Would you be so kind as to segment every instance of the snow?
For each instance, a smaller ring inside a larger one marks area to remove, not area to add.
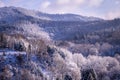
[[[97,21],[95,20],[99,21],[97,20],[103,20],[98,18],[93,17],[89,17],[73,14],[51,14],[43,13],[38,11],[23,9],[25,8],[15,7],[2,7],[4,8],[0,8],[0,16],[4,16],[4,17],[8,18],[9,15],[11,20],[12,18],[11,17],[15,17],[16,16],[17,18],[18,15],[22,17],[25,16],[29,16],[39,19],[45,20],[60,21]],[[5,15],[4,12],[7,12]],[[12,15],[10,16],[10,14],[14,14]],[[22,15],[23,14],[25,15]]]
[[[21,54],[25,55],[27,53],[25,52],[16,51],[8,50],[0,50],[0,55],[5,55],[3,54],[8,55],[17,55]]]

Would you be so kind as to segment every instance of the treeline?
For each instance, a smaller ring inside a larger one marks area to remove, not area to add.
[[[30,51],[34,53],[35,51],[36,53],[41,51],[44,50],[47,45],[46,45],[45,41],[44,41],[40,39],[28,39],[24,36],[20,34],[14,34],[0,33],[0,49],[8,49],[16,51]]]

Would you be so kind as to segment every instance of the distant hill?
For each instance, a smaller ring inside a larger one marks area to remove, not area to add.
[[[51,14],[43,13],[38,11],[28,10],[23,8],[15,7],[2,7],[4,8],[0,8],[0,31],[4,32],[8,32],[14,34],[14,33],[18,33],[23,34],[29,37],[34,37],[47,39],[62,40],[72,40],[82,38],[80,37],[84,34],[90,33],[98,31],[103,31],[104,29],[111,30],[111,28],[118,29],[119,26],[120,28],[120,20],[119,18],[114,20],[104,20],[99,18],[91,17],[87,17],[79,15],[71,14]]]

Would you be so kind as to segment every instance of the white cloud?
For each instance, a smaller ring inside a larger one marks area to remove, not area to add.
[[[57,0],[57,4],[64,5],[62,4],[67,4],[76,5],[76,6],[81,4],[86,1],[84,0]]]
[[[45,1],[47,0],[43,1],[40,7],[40,11],[48,13],[60,13],[58,14],[63,13],[73,13],[82,15],[86,16],[90,16],[99,17],[106,19],[112,19],[118,17],[120,17],[120,12],[118,8],[116,9],[118,10],[114,11],[110,8],[112,7],[108,7],[111,6],[107,4],[110,4],[104,0],[54,0],[56,1],[50,0]],[[105,9],[101,9],[101,7],[103,3],[106,4],[107,7]],[[115,3],[112,4],[119,4],[120,2],[119,0],[115,0]],[[117,5],[116,6],[112,6],[116,8],[116,7],[120,7]],[[99,10],[96,10],[97,9]],[[110,11],[112,12],[109,12]]]
[[[116,10],[118,11],[112,11],[108,13],[105,15],[105,19],[109,19],[120,18],[120,11]]]
[[[83,4],[85,1],[86,0],[72,0],[77,4]]]
[[[48,8],[48,7],[51,3],[52,2],[46,1],[42,3],[41,6],[43,8]]]
[[[40,10],[44,12],[55,13],[76,13],[77,11],[77,13],[81,11],[84,5],[84,7],[96,7],[100,6],[100,4],[104,1],[102,0],[60,0],[52,1],[48,0],[50,1],[43,1],[40,7]]]
[[[116,4],[120,4],[120,0],[116,0],[115,3]]]
[[[0,3],[0,7],[4,7],[5,5],[1,0]]]
[[[69,4],[69,7],[74,5],[75,6],[79,6],[84,4],[85,3],[89,4],[88,5],[93,7],[94,6],[100,6],[101,4],[104,0],[57,0],[57,3],[58,5]],[[87,5],[86,4],[86,6],[87,6]]]
[[[70,3],[71,0],[57,0],[57,4],[66,4]]]
[[[89,0],[88,2],[88,6],[89,5],[93,7],[96,6],[96,7],[101,5],[101,3],[105,0]]]
[[[58,0],[54,1],[43,1],[43,2],[40,6],[40,10],[44,12],[55,13],[72,13],[76,11],[79,11],[80,10],[80,6],[86,1],[84,0]]]

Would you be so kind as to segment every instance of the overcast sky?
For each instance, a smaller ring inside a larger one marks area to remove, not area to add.
[[[111,19],[115,18],[120,17],[120,0],[0,0],[0,7],[9,6],[23,7],[24,8],[37,10],[48,13],[71,13],[78,14],[86,16],[91,16],[100,17],[106,19]]]

